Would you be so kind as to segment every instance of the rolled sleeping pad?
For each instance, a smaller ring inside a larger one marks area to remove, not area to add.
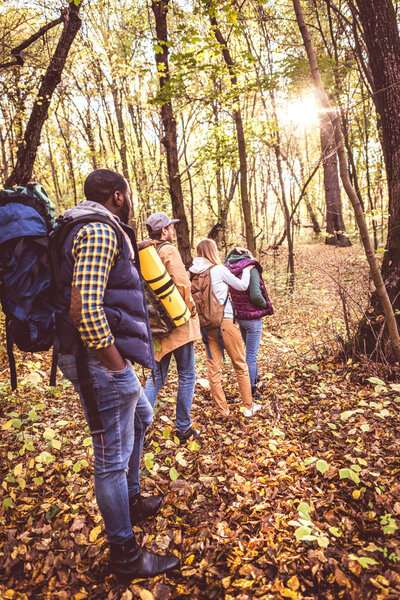
[[[168,313],[173,320],[176,326],[180,326],[188,321],[191,315],[182,297],[165,268],[153,245],[139,251],[139,256],[142,275],[163,304]]]

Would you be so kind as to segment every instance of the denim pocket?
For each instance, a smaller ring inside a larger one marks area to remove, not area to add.
[[[108,379],[110,383],[119,394],[124,396],[126,395],[133,396],[140,391],[140,383],[136,376],[132,366],[129,362],[124,370],[118,371],[112,371],[108,370],[107,373]]]
[[[114,377],[118,377],[122,375],[126,374],[126,372],[131,370],[132,366],[128,363],[126,363],[126,365],[123,369],[115,371],[108,369],[108,373],[112,376]]]

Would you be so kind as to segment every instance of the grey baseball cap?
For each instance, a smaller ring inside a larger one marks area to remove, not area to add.
[[[157,212],[159,213],[154,213],[147,218],[146,224],[153,232],[158,231],[170,225],[179,222],[179,219],[170,219],[166,213],[162,212]]]

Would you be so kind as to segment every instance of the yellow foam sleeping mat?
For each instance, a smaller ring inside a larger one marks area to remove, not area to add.
[[[147,282],[158,297],[173,320],[176,326],[186,323],[190,317],[190,313],[182,297],[165,268],[153,245],[139,251],[140,264],[143,277]]]

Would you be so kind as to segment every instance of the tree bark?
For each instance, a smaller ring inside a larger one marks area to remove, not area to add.
[[[293,218],[295,211],[290,214],[289,208],[286,196],[281,157],[281,141],[280,130],[276,107],[275,95],[273,90],[271,90],[270,95],[274,119],[276,126],[275,139],[274,137],[273,146],[276,160],[279,182],[281,195],[280,196],[281,202],[283,209],[285,228],[285,234],[288,244],[288,264],[287,269],[288,273],[287,282],[289,291],[293,293],[295,277],[294,262],[294,248],[292,226]]]
[[[26,127],[23,140],[18,149],[16,165],[5,183],[5,187],[11,187],[18,184],[25,185],[30,181],[32,174],[43,125],[47,118],[49,106],[54,92],[61,79],[61,75],[71,46],[81,25],[81,20],[78,14],[80,6],[71,3],[64,13],[64,27],[53,56],[43,78]]]
[[[48,147],[50,164],[54,188],[58,210],[61,211],[61,199],[60,188],[57,175],[57,170],[54,161],[49,132],[47,130],[47,143]]]
[[[158,47],[155,56],[158,70],[160,85],[159,99],[161,103],[161,118],[164,130],[164,135],[162,142],[166,150],[169,185],[173,213],[173,217],[180,220],[176,227],[178,247],[183,261],[187,268],[191,265],[192,261],[191,255],[189,229],[184,206],[178,156],[176,122],[172,106],[169,65],[168,55],[169,51],[167,21],[167,16],[169,0],[152,0],[152,9],[154,13]]]
[[[247,155],[245,138],[240,106],[240,99],[237,90],[237,77],[235,73],[235,63],[227,46],[227,42],[219,28],[216,18],[214,14],[210,14],[210,22],[213,28],[215,37],[217,41],[221,46],[222,54],[229,73],[232,88],[235,94],[234,101],[233,119],[235,124],[237,136],[240,171],[240,185],[242,208],[245,226],[246,238],[246,242],[249,249],[253,255],[256,250],[249,197],[247,176],[248,172],[247,165]]]
[[[121,92],[118,84],[114,79],[111,84],[111,88],[113,99],[115,112],[117,119],[118,130],[119,138],[119,143],[118,148],[121,159],[122,167],[122,173],[125,179],[129,182],[129,174],[127,152],[127,145],[125,133],[125,127],[123,119],[122,107]]]
[[[307,54],[314,83],[319,93],[323,105],[331,117],[334,130],[342,182],[346,192],[352,204],[359,228],[366,255],[370,268],[370,272],[376,288],[376,292],[382,306],[385,317],[392,349],[396,361],[400,363],[400,337],[394,312],[379,268],[360,201],[351,183],[347,166],[347,159],[344,146],[344,141],[339,118],[336,112],[332,107],[326,94],[322,83],[312,42],[303,15],[300,0],[293,0],[297,20]]]
[[[355,0],[359,12],[358,17],[363,29],[365,43],[368,51],[369,65],[373,80],[373,98],[378,116],[378,125],[386,169],[389,198],[389,215],[387,245],[382,266],[382,273],[388,293],[396,310],[400,309],[400,157],[400,111],[399,92],[400,70],[400,38],[393,4],[391,0]],[[375,297],[372,303],[375,307]]]
[[[323,162],[324,184],[326,207],[326,230],[328,235],[325,240],[325,244],[343,247],[352,245],[346,233],[342,211],[342,206],[339,182],[337,159],[333,127],[330,118],[324,112],[320,112],[320,128],[321,148],[323,156]]]

